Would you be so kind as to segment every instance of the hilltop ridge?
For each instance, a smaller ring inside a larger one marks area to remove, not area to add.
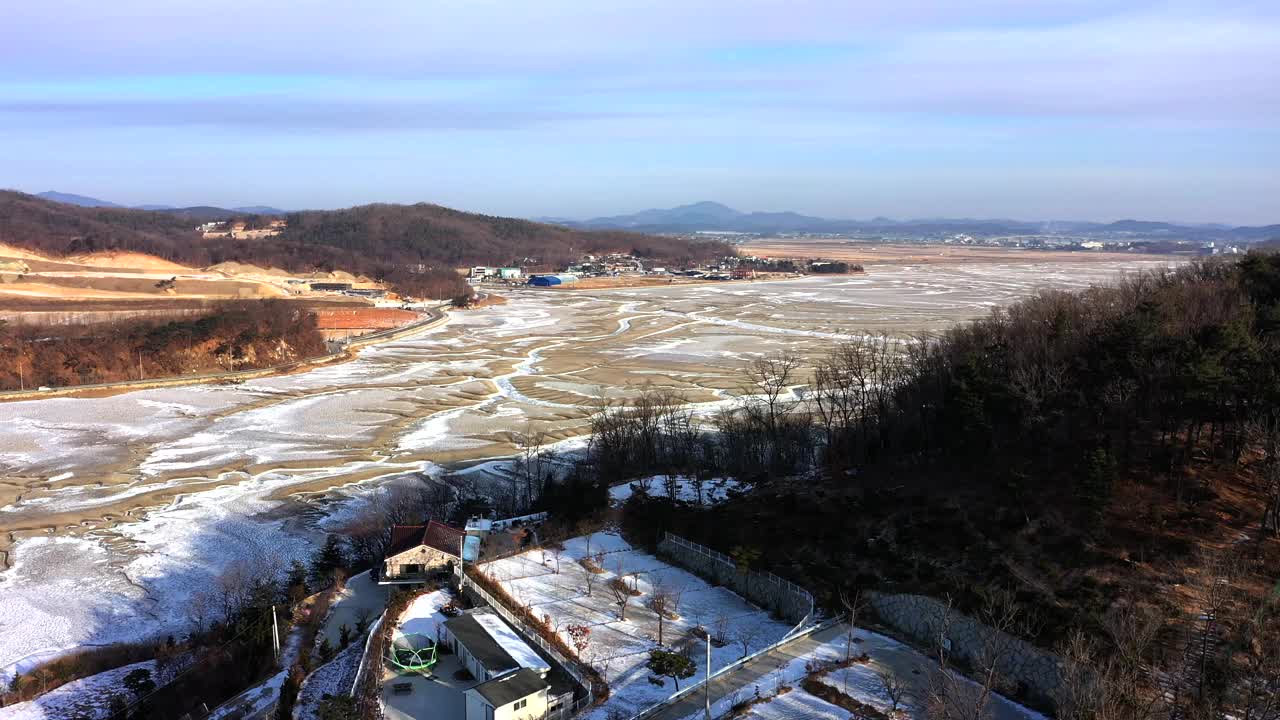
[[[279,235],[251,240],[202,236],[195,224],[208,219],[244,221],[251,226],[268,221],[261,215],[228,211],[218,217],[187,211],[151,211],[114,207],[93,207],[54,201],[14,191],[0,191],[0,243],[54,258],[114,249],[142,253],[191,267],[208,267],[229,261],[296,272],[328,272],[340,270],[388,282],[408,295],[447,298],[469,291],[454,269],[465,265],[515,263],[532,266],[562,264],[585,253],[625,252],[675,262],[708,259],[733,252],[722,243],[653,236],[614,230],[579,230],[518,219],[477,214],[425,203],[411,205],[373,204],[340,210],[291,212],[283,216],[288,226]]]

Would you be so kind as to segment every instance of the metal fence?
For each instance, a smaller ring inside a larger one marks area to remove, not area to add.
[[[358,697],[357,693],[363,675],[369,661],[371,645],[373,644],[375,636],[379,631],[386,616],[386,611],[383,612],[370,628],[355,679],[350,694],[353,697]]]
[[[762,588],[770,588],[778,592],[793,596],[797,606],[806,610],[788,635],[793,635],[811,623],[815,618],[816,601],[809,591],[802,587],[769,572],[748,570],[750,581],[743,590],[749,594],[759,593]],[[704,556],[730,569],[735,573],[739,573],[737,563],[729,556],[702,545],[667,532],[662,543],[667,543]],[[749,598],[765,606],[771,603],[762,602],[757,598]]]
[[[522,634],[524,638],[530,640],[559,663],[572,678],[587,690],[587,697],[583,699],[581,707],[584,707],[594,699],[594,688],[592,680],[577,667],[577,661],[567,657],[557,648],[537,633],[527,631]],[[464,573],[460,579],[460,587],[471,591],[484,602],[495,610],[512,626],[527,630],[527,623],[525,619],[511,610],[502,602]]]

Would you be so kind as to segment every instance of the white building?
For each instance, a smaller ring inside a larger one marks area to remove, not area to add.
[[[462,615],[442,623],[442,643],[455,653],[460,663],[480,683],[466,690],[466,720],[522,720],[564,716],[572,710],[573,685],[554,687],[548,676],[552,673],[551,665],[521,638],[515,630],[498,616],[483,609]]]
[[[551,666],[520,637],[518,633],[498,616],[489,612],[473,612],[443,622],[445,644],[456,653],[461,664],[478,680],[483,682],[521,668],[527,668],[535,671],[544,679]]]
[[[547,714],[549,684],[532,669],[523,668],[475,686],[466,690],[466,720],[540,720]]]

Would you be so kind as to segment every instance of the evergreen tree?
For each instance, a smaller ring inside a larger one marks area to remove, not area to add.
[[[1109,452],[1102,448],[1097,448],[1087,455],[1084,469],[1079,486],[1078,493],[1082,508],[1086,511],[1091,530],[1095,532],[1099,530],[1108,504],[1111,497],[1113,481],[1116,473],[1116,464]]]
[[[145,668],[138,668],[125,675],[123,679],[123,683],[136,699],[140,699],[156,689],[156,685],[149,670]]]
[[[308,572],[307,568],[300,560],[294,559],[291,564],[287,575],[286,582],[289,598],[292,603],[297,603],[307,596],[308,592],[307,580],[308,578]]]
[[[334,649],[328,638],[324,638],[322,641],[318,651],[320,658],[323,663],[329,662],[334,657]]]
[[[331,534],[326,537],[325,543],[312,559],[310,570],[312,581],[317,585],[326,585],[331,581],[334,571],[344,565],[344,558],[340,540],[337,535]]]
[[[646,665],[649,670],[659,676],[671,677],[675,683],[675,687],[679,691],[679,680],[692,677],[696,671],[696,667],[690,656],[686,654],[658,649],[650,651],[650,658]]]

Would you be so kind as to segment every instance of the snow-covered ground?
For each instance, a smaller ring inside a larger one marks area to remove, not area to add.
[[[668,697],[677,690],[669,677],[659,685],[649,683],[648,652],[658,646],[658,616],[645,605],[656,587],[682,591],[676,610],[680,619],[664,621],[663,638],[665,645],[689,649],[701,676],[705,662],[704,644],[690,633],[697,626],[712,628],[724,623],[733,642],[712,651],[713,671],[739,659],[744,653],[740,638],[751,653],[780,639],[791,627],[725,589],[711,586],[698,577],[633,548],[617,534],[601,533],[568,540],[559,560],[559,574],[554,556],[536,550],[486,564],[480,567],[520,602],[528,604],[537,616],[546,615],[569,644],[568,625],[584,625],[590,628],[590,643],[581,657],[602,672],[611,689],[609,701],[588,713],[591,718],[605,718],[612,710],[632,714]],[[619,607],[606,585],[611,578],[625,577],[630,585],[633,577],[641,595],[630,600],[625,621],[619,618]],[[586,590],[588,572],[577,560],[602,552],[605,572],[598,575],[589,596]]]
[[[163,670],[159,670],[155,661],[146,661],[124,666],[65,684],[33,700],[0,708],[0,720],[60,720],[74,718],[81,720],[94,720],[109,718],[112,698],[118,695],[125,703],[131,703],[136,699],[123,683],[124,677],[137,669],[144,669],[150,672],[152,680],[158,687],[167,684],[180,672],[188,667],[189,663],[172,663]]]
[[[787,692],[771,697],[763,702],[752,706],[741,718],[757,720],[847,720],[850,714],[847,710],[831,704],[806,692],[802,689],[794,688]]]
[[[671,476],[659,475],[613,486],[609,490],[610,502],[614,505],[622,505],[635,493],[642,490],[652,497],[670,497],[669,478],[675,481],[675,499],[687,502],[700,502],[709,505],[714,505],[722,502],[728,498],[730,493],[739,487],[738,481],[730,478],[715,478],[704,481],[700,489],[695,480],[686,476]]]
[[[313,720],[318,717],[318,709],[325,696],[350,695],[364,650],[364,637],[362,636],[340,652],[328,663],[314,670],[306,679],[300,689],[293,711],[293,719],[298,720]]]
[[[455,600],[448,590],[437,590],[418,596],[409,604],[399,618],[396,627],[402,635],[419,635],[435,640],[440,638],[439,627],[449,618],[439,611]]]
[[[928,720],[924,704],[924,695],[930,675],[937,667],[934,660],[904,644],[879,634],[857,627],[851,644],[847,632],[831,633],[828,640],[797,654],[762,674],[752,676],[751,681],[713,704],[713,715],[720,716],[740,701],[752,700],[757,690],[762,697],[773,696],[783,687],[792,687],[791,691],[752,707],[749,717],[784,720],[801,717],[848,718],[848,713],[804,692],[798,685],[819,665],[841,662],[848,654],[856,658],[865,652],[870,661],[833,670],[819,680],[855,700],[887,713],[892,707],[891,699],[882,686],[877,672],[889,672],[906,681],[913,691],[898,708],[903,717],[915,720]],[[988,706],[992,720],[1047,720],[1043,715],[998,695],[992,695]],[[957,688],[978,689],[971,681],[957,677]],[[701,713],[689,713],[684,720],[699,720]],[[805,715],[806,710],[833,714]]]
[[[322,518],[286,498],[291,489],[332,490],[337,500],[315,508],[337,513],[389,478],[425,471],[438,474],[453,461],[480,462],[462,478],[479,488],[510,485],[497,460],[512,453],[512,435],[530,428],[546,432],[559,449],[584,432],[594,397],[624,398],[647,383],[685,393],[702,413],[721,407],[743,386],[742,368],[750,359],[785,348],[802,354],[820,351],[830,340],[863,330],[902,332],[942,328],[1046,287],[1079,289],[1133,264],[1046,264],[880,267],[864,276],[571,293],[519,291],[505,304],[452,315],[448,325],[361,351],[355,361],[247,383],[146,390],[98,398],[48,398],[0,405],[0,475],[14,482],[0,486],[0,532],[14,533],[9,568],[0,573],[0,676],[76,647],[183,630],[191,594],[238,561],[282,566],[310,552],[327,526]]]

